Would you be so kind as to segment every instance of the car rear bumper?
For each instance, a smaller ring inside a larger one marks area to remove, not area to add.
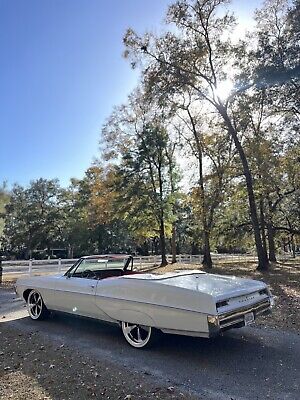
[[[252,305],[236,309],[229,312],[223,313],[216,316],[209,316],[208,319],[209,336],[212,337],[216,336],[222,332],[230,329],[242,327],[246,325],[245,320],[245,315],[253,313],[253,321],[255,321],[259,315],[263,315],[270,314],[273,303],[273,298],[269,297],[269,298],[263,300]]]

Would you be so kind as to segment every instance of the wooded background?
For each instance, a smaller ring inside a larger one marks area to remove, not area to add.
[[[101,130],[98,158],[87,170],[83,179],[71,179],[69,187],[61,187],[58,180],[37,179],[25,188],[17,184],[9,191],[3,183],[0,193],[0,224],[1,250],[4,255],[17,258],[42,257],[53,254],[53,248],[66,250],[56,250],[56,256],[71,257],[94,253],[129,252],[145,255],[150,253],[162,255],[162,264],[166,263],[165,253],[171,252],[174,262],[178,253],[204,254],[203,264],[208,268],[212,267],[211,252],[250,252],[258,254],[258,269],[265,270],[276,260],[277,252],[298,252],[300,244],[300,138],[299,132],[300,20],[300,1],[267,0],[256,13],[256,27],[243,38],[237,38],[234,32],[237,21],[226,0],[180,0],[170,6],[166,16],[166,24],[160,36],[150,32],[140,35],[130,28],[124,35],[124,56],[133,67],[140,70],[140,81],[126,103],[115,107]]]

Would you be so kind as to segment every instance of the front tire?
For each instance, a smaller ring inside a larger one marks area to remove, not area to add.
[[[27,307],[29,315],[33,320],[42,320],[46,318],[49,314],[49,312],[44,303],[41,294],[36,290],[32,290],[29,294],[27,300]]]
[[[150,347],[155,341],[157,337],[157,332],[152,328],[148,326],[141,325],[125,322],[121,322],[121,326],[123,334],[126,340],[132,347],[141,349],[146,347]]]

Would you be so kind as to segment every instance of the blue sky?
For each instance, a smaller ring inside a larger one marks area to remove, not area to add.
[[[170,0],[0,0],[0,181],[7,180],[10,185],[15,182],[26,184],[31,180],[39,177],[52,178],[58,177],[63,185],[67,185],[71,177],[81,177],[97,155],[101,126],[112,110],[113,106],[124,101],[137,82],[137,73],[131,70],[129,65],[122,57],[123,48],[122,37],[126,29],[130,26],[140,32],[147,30],[158,30]],[[258,1],[235,0],[233,5],[243,22],[247,24]]]

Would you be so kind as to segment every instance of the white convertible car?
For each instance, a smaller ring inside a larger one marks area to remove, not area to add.
[[[30,317],[34,320],[44,319],[51,310],[84,316],[120,324],[125,338],[129,344],[136,348],[142,348],[151,343],[159,331],[167,333],[203,337],[213,337],[228,329],[241,327],[253,323],[257,316],[270,312],[274,300],[266,284],[260,281],[210,274],[196,270],[158,275],[133,271],[133,257],[124,255],[83,256],[63,275],[29,277],[20,279],[16,283],[16,293],[26,301]]]

